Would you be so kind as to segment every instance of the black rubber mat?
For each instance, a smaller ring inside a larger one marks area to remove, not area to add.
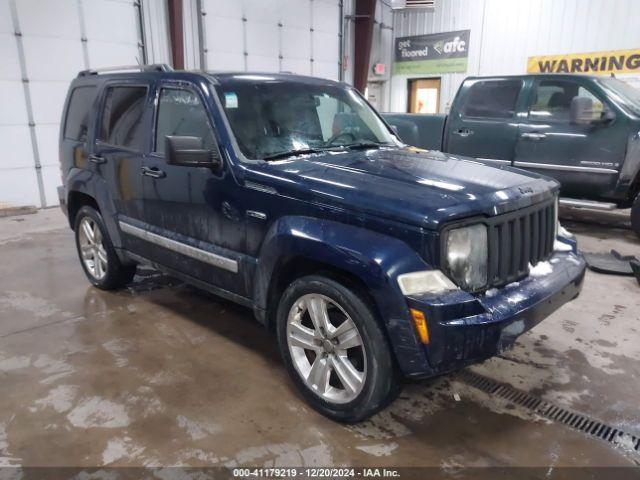
[[[624,256],[615,250],[611,250],[609,253],[596,253],[584,252],[584,256],[590,269],[596,272],[600,273],[620,275],[633,276],[634,272],[631,265],[632,261],[638,261],[636,257],[632,256]]]

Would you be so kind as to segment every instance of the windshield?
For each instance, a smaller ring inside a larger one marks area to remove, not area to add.
[[[258,79],[248,74],[220,78],[216,89],[240,149],[247,158],[254,159],[277,158],[297,153],[312,153],[317,151],[353,147],[375,147],[382,144],[398,144],[395,138],[375,113],[358,94],[349,87],[328,83],[304,83],[293,80],[262,76]]]
[[[630,109],[635,114],[640,115],[640,90],[616,78],[607,78],[605,79],[599,79],[599,81],[604,88],[618,100],[618,102]]]

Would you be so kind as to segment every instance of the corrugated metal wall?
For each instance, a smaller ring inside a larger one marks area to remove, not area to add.
[[[140,46],[141,38],[138,5],[129,0],[0,0],[0,144],[3,150],[0,160],[0,203],[19,205],[52,206],[58,203],[56,187],[61,184],[58,154],[58,135],[60,118],[69,83],[81,69],[133,64],[142,59]],[[148,62],[167,62],[168,56],[164,1],[151,0],[143,3],[144,30]]]
[[[436,8],[431,11],[396,11],[394,21],[394,37],[400,37],[467,29],[471,30],[468,71],[460,74],[442,74],[441,109],[444,113],[464,77],[475,75],[521,74],[526,72],[526,61],[529,56],[633,48],[640,48],[640,0],[436,0]],[[407,79],[426,76],[393,75],[392,80],[390,110],[400,112],[407,111]]]
[[[263,71],[268,72],[288,71],[300,74],[335,79],[339,79],[340,47],[340,0],[201,0],[205,65],[207,70]],[[185,0],[185,56],[187,67],[201,67],[199,57],[197,0]]]

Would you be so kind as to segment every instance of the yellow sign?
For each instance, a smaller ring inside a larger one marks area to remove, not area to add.
[[[621,50],[571,54],[540,56],[533,56],[528,58],[527,69],[527,73],[582,73],[599,74],[622,73],[640,73],[640,49],[633,49],[631,50]]]

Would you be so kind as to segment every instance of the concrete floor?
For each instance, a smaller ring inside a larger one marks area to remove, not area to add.
[[[72,234],[58,210],[44,210],[35,215],[0,219],[0,465],[59,465],[82,466],[113,465],[224,465],[283,466],[287,465],[422,466],[622,466],[638,464],[640,456],[554,422],[541,419],[523,408],[468,386],[457,375],[408,385],[395,404],[370,420],[351,427],[332,422],[308,408],[291,384],[279,359],[273,338],[254,321],[249,311],[145,269],[130,288],[112,294],[93,289],[85,279],[75,254]],[[640,287],[633,278],[609,276],[588,272],[582,296],[524,335],[513,350],[472,369],[476,371],[640,436],[640,312]],[[578,234],[583,250],[600,251],[612,248],[640,256],[640,244],[615,214],[617,228],[567,221],[564,225]]]

